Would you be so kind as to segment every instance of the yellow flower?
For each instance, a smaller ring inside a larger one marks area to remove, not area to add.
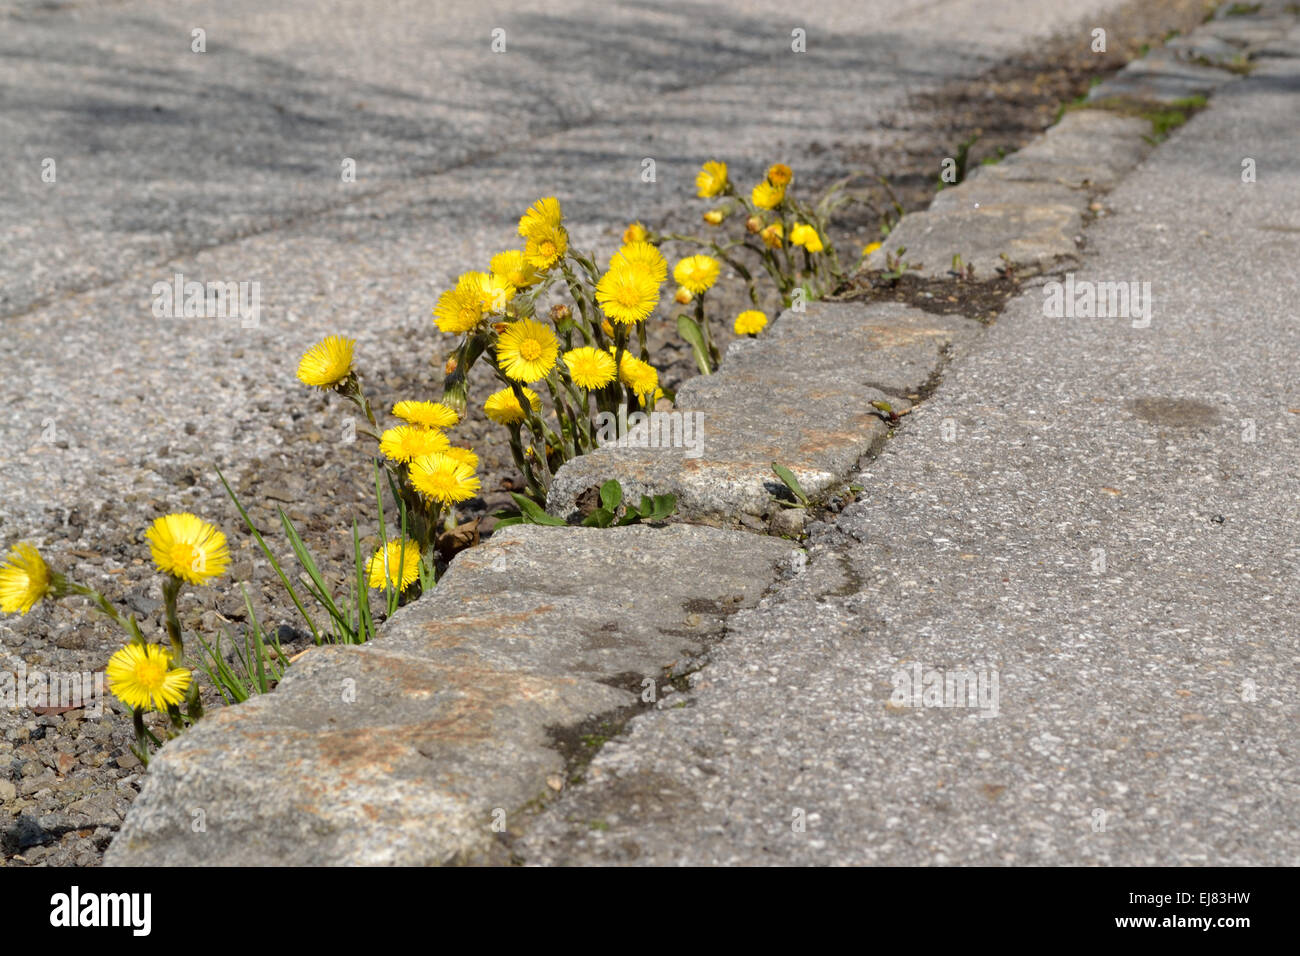
[[[470,272],[462,274],[458,279],[455,287],[442,293],[434,309],[437,327],[444,333],[461,334],[470,331],[480,322],[483,312],[481,273]]]
[[[129,707],[136,709],[153,709],[164,711],[170,705],[178,705],[183,702],[191,682],[191,672],[184,668],[173,668],[170,650],[157,645],[130,643],[112,655],[105,670],[110,691]]]
[[[622,240],[624,244],[629,244],[647,240],[648,233],[643,224],[638,221],[629,225],[622,235]]]
[[[803,246],[810,252],[820,252],[823,248],[823,243],[815,228],[809,225],[797,222],[792,228],[790,234],[791,243],[798,246]]]
[[[760,233],[760,237],[766,246],[774,249],[782,247],[783,227],[780,222],[775,222],[762,229]]]
[[[419,578],[420,550],[414,542],[390,541],[385,547],[377,549],[367,564],[366,572],[370,589],[377,589],[389,586],[395,587],[399,592],[404,591]]]
[[[609,319],[618,323],[632,325],[647,318],[654,310],[659,301],[659,286],[648,267],[642,264],[630,264],[623,262],[614,266],[601,277],[596,287],[596,298],[602,310]]]
[[[772,209],[781,203],[784,197],[784,188],[771,184],[765,180],[752,188],[751,199],[755,206],[764,209]]]
[[[724,221],[726,214],[722,209],[713,209],[705,212],[702,217],[705,223],[716,226],[720,224]]]
[[[471,449],[452,446],[441,453],[465,465],[476,471],[479,464],[479,456]]]
[[[351,370],[355,340],[332,335],[327,337],[307,351],[301,358],[297,372],[298,378],[307,385],[323,389],[334,388],[347,378]]]
[[[613,269],[618,266],[625,265],[643,269],[659,284],[666,280],[668,271],[667,262],[660,251],[653,244],[642,241],[625,245],[611,257],[608,268]]]
[[[735,320],[734,331],[736,335],[755,335],[761,331],[767,323],[767,318],[763,312],[756,310],[747,310],[740,313]]]
[[[526,288],[540,280],[540,275],[525,259],[523,251],[517,250],[510,250],[499,253],[491,258],[489,266],[490,272],[515,289]]]
[[[865,257],[870,255],[882,247],[882,243],[878,241],[867,244],[862,251],[862,256]]]
[[[460,502],[473,497],[480,490],[480,481],[469,466],[445,454],[434,454],[416,459],[410,466],[410,481],[417,491],[434,501],[444,505]]]
[[[563,359],[568,367],[572,381],[581,388],[591,390],[603,388],[614,380],[616,373],[614,359],[610,354],[591,347],[580,347],[564,353]]]
[[[386,457],[399,463],[407,463],[418,457],[445,451],[449,447],[450,443],[446,436],[437,429],[408,425],[402,425],[383,431],[380,440],[380,451]]]
[[[693,301],[694,296],[689,290],[679,285],[674,293],[674,301],[681,305],[686,305]]]
[[[516,290],[504,277],[493,273],[471,273],[476,279],[478,286],[478,294],[481,310],[485,313],[495,312],[499,313],[505,311],[506,307],[515,294]]]
[[[602,319],[601,324],[602,331],[608,336],[613,337],[615,333],[614,327],[609,321],[608,319]]]
[[[562,225],[562,212],[558,200],[552,196],[537,201],[520,220],[518,233],[526,239],[524,254],[526,262],[538,270],[547,270],[567,252],[567,234]]]
[[[785,164],[778,163],[770,166],[767,172],[767,180],[773,185],[783,190],[792,181],[793,175],[792,168]]]
[[[499,424],[508,425],[524,421],[525,414],[512,389],[506,388],[491,395],[485,402],[484,409],[489,419]],[[524,387],[523,392],[534,412],[541,412],[540,398],[537,393],[530,389]]]
[[[658,374],[654,367],[624,351],[620,362],[619,373],[620,381],[631,388],[636,393],[641,396],[654,394],[658,386]],[[616,348],[611,345],[610,350],[611,354],[615,354]]]
[[[559,346],[558,340],[548,327],[531,319],[524,319],[510,324],[498,339],[496,352],[498,365],[507,377],[522,382],[532,382],[544,379],[555,365]]]
[[[160,517],[154,521],[145,534],[150,546],[152,559],[159,570],[194,584],[202,584],[223,574],[228,566],[230,556],[224,534],[214,526],[190,513],[174,513]]]
[[[5,613],[16,613],[25,614],[51,591],[50,571],[37,549],[28,543],[18,543],[11,551],[4,565],[0,567],[0,609]]]
[[[673,276],[677,283],[695,294],[701,294],[708,290],[718,278],[720,266],[716,259],[705,255],[696,255],[686,257],[679,261],[674,269]]]
[[[457,424],[459,420],[458,412],[439,402],[405,400],[395,404],[391,412],[394,416],[410,424],[431,428],[448,428]]]
[[[705,162],[695,179],[698,198],[709,198],[717,195],[723,191],[727,184],[727,167],[724,162],[716,161]]]

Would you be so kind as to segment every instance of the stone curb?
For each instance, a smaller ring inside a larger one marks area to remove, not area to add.
[[[606,446],[566,464],[557,472],[548,499],[548,509],[558,516],[577,517],[579,496],[609,479],[619,479],[627,495],[674,493],[682,519],[724,526],[744,525],[782,511],[773,498],[785,491],[770,467],[774,460],[790,468],[807,494],[815,497],[843,484],[889,432],[870,402],[887,400],[898,412],[909,408],[940,368],[947,349],[979,327],[962,317],[934,315],[893,303],[864,304],[819,302],[808,304],[804,312],[787,311],[761,336],[732,343],[717,374],[693,378],[678,391],[674,414],[695,416],[704,434],[698,456],[682,448]]]
[[[105,862],[110,865],[412,865],[509,861],[508,831],[525,807],[567,781],[566,760],[555,741],[604,715],[616,727],[638,708],[652,683],[659,703],[673,704],[672,678],[698,668],[732,612],[755,604],[792,551],[787,542],[741,532],[676,525],[603,529],[514,526],[458,556],[434,592],[394,614],[376,640],[364,646],[318,646],[293,666],[276,692],[214,713],[159,752]]]
[[[920,275],[939,279],[949,274],[957,254],[963,266],[974,266],[976,278],[989,278],[1010,264],[1022,278],[1077,265],[1084,214],[1096,193],[1107,191],[1139,164],[1151,150],[1149,122],[1100,109],[1073,110],[1029,145],[994,165],[977,167],[960,185],[940,191],[928,210],[904,216],[882,247],[867,258],[868,269],[887,269],[887,255],[902,247],[904,263],[916,265]],[[1188,97],[1209,95],[1238,78],[1233,72],[1206,64],[1230,65],[1240,57],[1259,54],[1285,35],[1291,21],[1285,17],[1254,16],[1220,17],[1134,62],[1088,92],[1089,103],[1122,98],[1169,104]]]

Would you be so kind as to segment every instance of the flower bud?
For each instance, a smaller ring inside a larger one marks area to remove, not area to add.
[[[639,222],[634,222],[627,227],[623,234],[622,239],[624,245],[646,240],[648,233],[644,226]]]
[[[678,286],[673,299],[679,304],[686,305],[693,301],[693,294],[684,287]]]
[[[703,220],[708,224],[716,226],[722,223],[725,218],[725,214],[723,210],[719,209],[715,209],[703,213]]]
[[[747,220],[745,225],[748,232],[752,234],[758,234],[763,228],[763,224],[762,219],[757,216],[750,216]]]
[[[561,304],[555,304],[550,311],[550,316],[553,323],[557,324],[572,319],[572,311],[567,305]]]

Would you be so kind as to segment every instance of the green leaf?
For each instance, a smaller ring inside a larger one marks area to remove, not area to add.
[[[623,492],[620,483],[615,479],[610,479],[601,485],[599,493],[603,509],[612,512],[616,512],[622,500]]]
[[[660,520],[668,517],[675,513],[676,509],[676,496],[672,494],[654,495],[653,502],[653,516],[654,520]]]
[[[707,349],[703,333],[698,324],[689,316],[682,314],[677,317],[677,325],[679,334],[692,348],[698,366],[703,374],[711,374]]]
[[[523,520],[529,523],[550,526],[565,526],[566,522],[549,514],[538,504],[526,496],[512,491],[511,495],[520,509]]]
[[[604,528],[609,527],[615,517],[615,512],[604,508],[599,508],[594,511],[583,519],[582,526]]]
[[[776,462],[772,462],[772,469],[777,476],[787,487],[801,504],[807,505],[809,500],[793,473],[786,467]]]

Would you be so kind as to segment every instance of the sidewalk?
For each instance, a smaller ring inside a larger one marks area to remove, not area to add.
[[[1048,318],[1041,282],[1027,289],[980,339],[957,351],[937,392],[914,412],[861,480],[869,494],[811,535],[807,571],[731,621],[729,634],[697,681],[691,707],[654,711],[602,749],[579,785],[548,809],[513,849],[529,863],[1296,865],[1300,860],[1296,722],[1300,469],[1300,127],[1300,29],[1164,143],[1105,202],[1109,214],[1091,227],[1075,282],[1149,281],[1155,301],[1149,328],[1128,318]],[[968,670],[997,692],[986,709],[921,706],[894,694],[916,666],[941,678]],[[1242,183],[1245,158],[1255,160],[1258,182]]]

